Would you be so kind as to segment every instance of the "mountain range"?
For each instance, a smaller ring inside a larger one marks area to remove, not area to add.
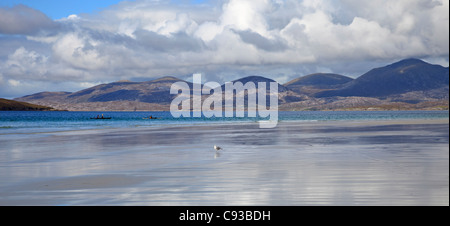
[[[380,97],[410,92],[436,89],[449,84],[449,68],[445,68],[437,65],[432,65],[417,59],[408,59],[380,68],[374,69],[364,74],[358,78],[345,84],[342,88],[334,90],[321,92],[316,95],[316,97],[344,96],[343,97],[351,96]]]
[[[343,75],[322,73],[313,74],[300,77],[284,84],[278,84],[280,110],[362,110],[413,109],[448,109],[449,94],[449,68],[430,64],[418,59],[406,59],[387,66],[373,69],[355,79]],[[187,83],[192,90],[193,84],[174,77],[164,77],[156,80],[144,82],[120,81],[96,86],[76,92],[42,92],[14,99],[14,100],[52,107],[56,109],[78,111],[138,110],[155,111],[169,110],[170,103],[177,95],[170,95],[170,88],[172,84],[179,81]],[[274,82],[274,80],[259,76],[250,76],[233,81],[245,83]]]

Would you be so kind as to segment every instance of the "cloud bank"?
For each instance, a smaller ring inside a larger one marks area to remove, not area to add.
[[[24,5],[17,5],[11,8],[0,8],[0,34],[19,34],[30,35],[35,34],[42,30],[53,29],[58,25],[43,13],[37,10],[28,7]]]
[[[53,21],[40,11],[21,5],[10,8],[0,8],[0,96],[19,96],[46,89],[51,91],[62,90],[74,91],[99,82],[109,82],[124,79],[151,79],[167,75],[178,76],[190,76],[194,73],[203,73],[209,80],[223,82],[247,75],[259,74],[283,82],[294,77],[316,72],[332,72],[354,76],[362,74],[372,67],[404,58],[415,57],[448,65],[449,51],[449,0],[367,0],[213,0],[203,4],[175,4],[168,1],[148,0],[122,2],[94,14],[72,15],[60,20]]]

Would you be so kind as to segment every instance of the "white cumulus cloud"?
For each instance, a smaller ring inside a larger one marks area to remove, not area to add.
[[[202,73],[210,79],[226,81],[247,75],[257,74],[284,81],[296,76],[325,71],[355,76],[365,72],[373,66],[378,66],[405,58],[417,57],[448,65],[449,49],[449,1],[445,0],[288,0],[212,0],[202,5],[176,4],[165,1],[136,0],[122,2],[97,13],[73,15],[56,21],[51,20],[41,12],[23,5],[10,8],[0,8],[0,63],[1,87],[7,85],[10,80],[30,84],[34,81],[56,84],[60,81],[89,84],[135,78],[150,79],[167,75],[186,76],[196,73]]]

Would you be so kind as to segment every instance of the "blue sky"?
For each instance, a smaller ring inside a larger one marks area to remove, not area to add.
[[[116,4],[120,2],[120,0],[99,0],[101,1],[85,0],[70,1],[60,0],[3,0],[0,2],[0,6],[7,6],[11,7],[18,4],[23,4],[33,8],[39,10],[44,13],[48,16],[53,19],[59,19],[74,14],[87,13],[91,13],[102,9],[111,5]]]
[[[33,8],[39,10],[44,13],[49,17],[53,19],[60,19],[68,16],[73,14],[88,13],[94,13],[102,10],[107,7],[119,3],[125,0],[75,0],[77,1],[69,0],[0,0],[0,6],[6,6],[11,7],[18,4],[23,4]],[[196,4],[206,2],[206,0],[172,0],[171,2],[175,3]]]

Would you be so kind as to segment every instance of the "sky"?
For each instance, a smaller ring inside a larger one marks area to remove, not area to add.
[[[449,0],[193,0],[103,0],[99,1],[77,0],[58,1],[54,0],[1,0],[0,5],[0,98],[13,98],[44,91],[66,91],[73,92],[99,84],[123,80],[146,81],[166,76],[173,76],[189,80],[195,72],[203,74],[203,82],[214,81],[221,83],[250,75],[261,75],[283,83],[298,77],[320,72],[340,74],[355,78],[376,67],[384,66],[406,58],[418,58],[434,64],[449,66]]]

